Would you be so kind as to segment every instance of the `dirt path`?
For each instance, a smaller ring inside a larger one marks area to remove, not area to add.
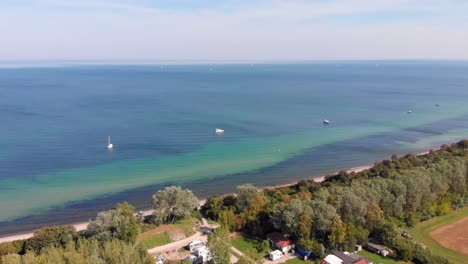
[[[201,240],[206,242],[207,240],[207,236],[202,234],[202,233],[197,231],[195,234],[187,238],[177,241],[164,245],[152,248],[148,250],[148,253],[153,254],[170,252],[175,251],[186,246],[191,242],[194,240]]]

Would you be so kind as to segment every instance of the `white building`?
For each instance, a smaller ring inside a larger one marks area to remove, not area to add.
[[[274,250],[276,251],[273,251],[269,253],[269,257],[272,261],[277,260],[283,257],[283,253],[279,250]]]
[[[322,260],[322,264],[342,264],[343,262],[343,260],[332,254],[329,255],[328,255]]]
[[[203,246],[195,250],[195,254],[200,258],[201,258],[203,263],[205,263],[211,260],[212,258],[211,252],[209,250],[206,246]]]
[[[189,243],[189,249],[191,252],[195,252],[198,249],[205,246],[205,242],[201,240],[195,240]]]

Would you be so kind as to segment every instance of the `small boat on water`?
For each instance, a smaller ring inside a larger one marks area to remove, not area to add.
[[[215,131],[216,134],[223,134],[224,132],[224,130],[219,128],[216,128]]]
[[[330,121],[326,119],[324,121],[323,119],[323,124],[327,125],[330,124]]]
[[[411,114],[412,112],[412,110],[407,111],[408,114]]]
[[[112,149],[113,148],[113,144],[111,142],[110,136],[108,136],[108,149]]]
[[[440,104],[435,104],[436,107],[440,106],[438,105]]]

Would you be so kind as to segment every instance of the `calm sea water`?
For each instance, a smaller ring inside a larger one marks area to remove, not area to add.
[[[27,230],[44,224],[65,223],[87,219],[117,202],[128,200],[140,208],[149,207],[152,193],[167,185],[176,184],[191,188],[200,197],[233,191],[236,185],[248,182],[261,186],[290,182],[376,161],[397,154],[419,151],[468,137],[468,62],[339,62],[335,63],[231,65],[74,65],[55,67],[0,67],[0,234]],[[107,138],[110,134],[114,145],[113,151],[107,151]],[[225,129],[224,135],[215,135],[215,128]],[[332,121],[328,127],[322,124],[323,118]]]

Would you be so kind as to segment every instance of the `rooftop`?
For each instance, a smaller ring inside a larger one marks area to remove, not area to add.
[[[292,240],[286,237],[282,234],[278,232],[274,232],[269,234],[266,236],[276,244],[281,247],[285,247],[294,244]]]

